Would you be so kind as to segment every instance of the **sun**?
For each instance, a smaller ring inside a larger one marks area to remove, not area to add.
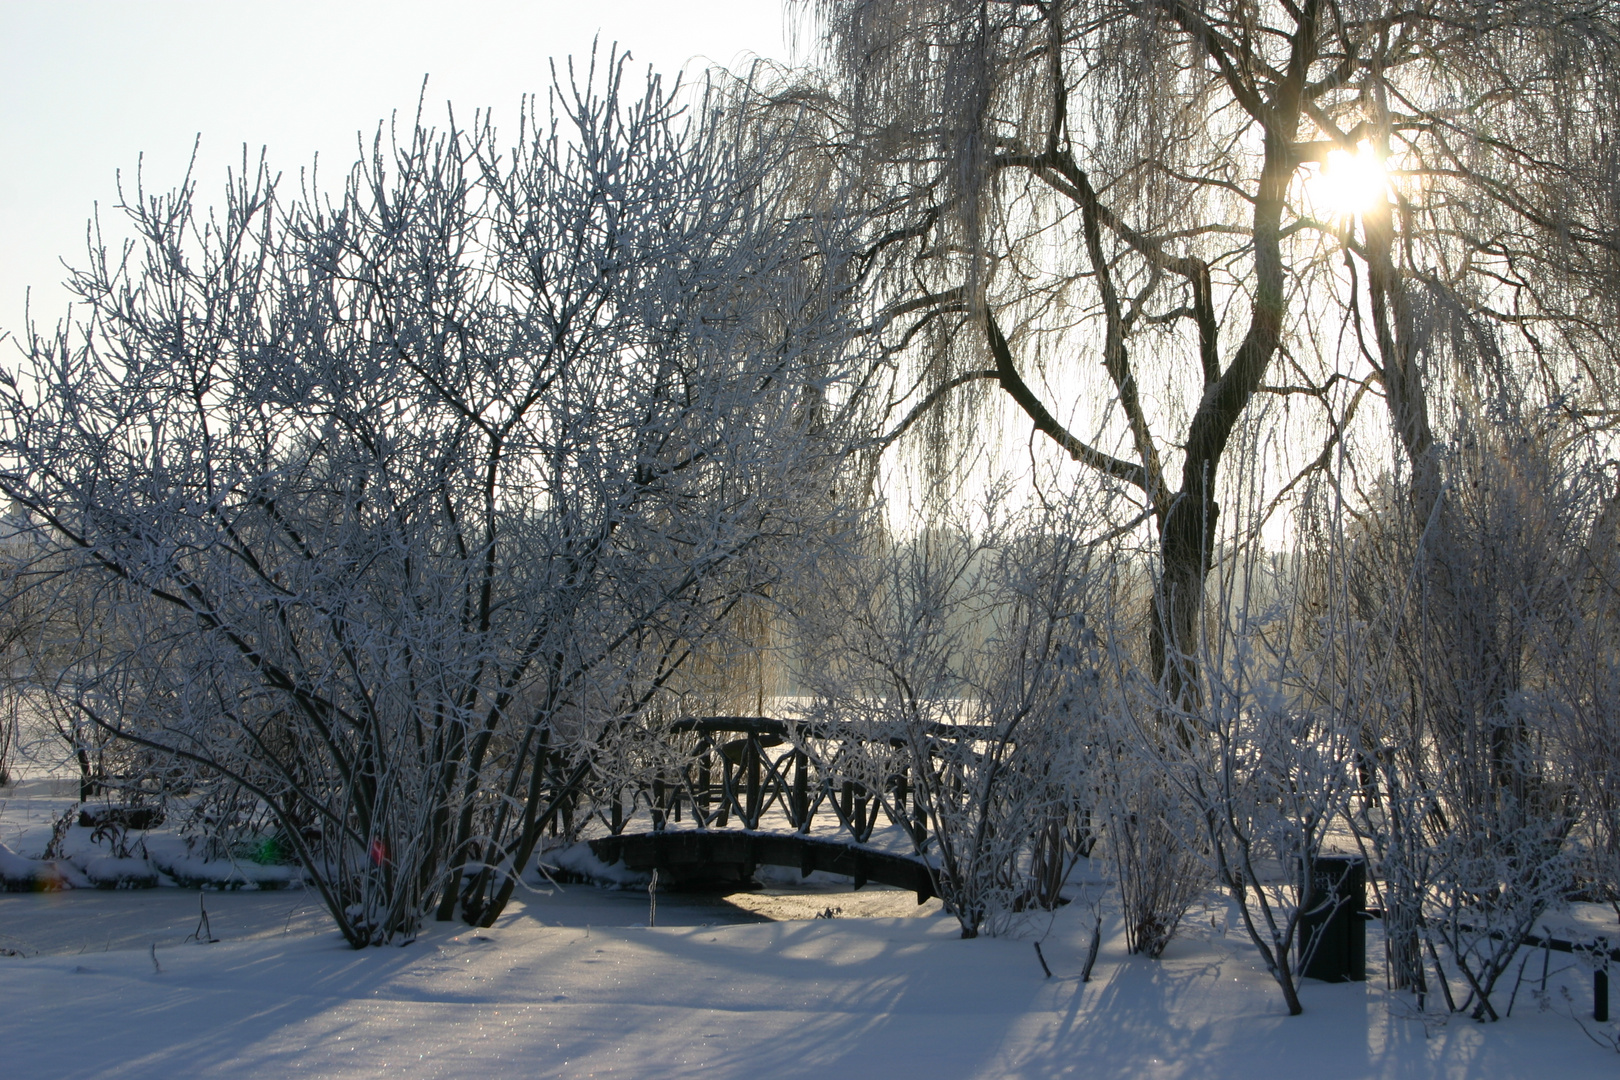
[[[1338,148],[1327,153],[1326,161],[1306,183],[1308,197],[1314,211],[1335,219],[1356,217],[1385,204],[1389,196],[1390,178],[1378,153],[1370,143],[1364,140],[1357,145],[1354,153]]]

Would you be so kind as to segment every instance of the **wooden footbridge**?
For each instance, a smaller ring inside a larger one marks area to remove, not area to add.
[[[914,891],[920,904],[938,893],[936,872],[929,864],[926,793],[932,785],[914,783],[910,745],[904,738],[855,737],[846,725],[799,723],[766,717],[714,716],[678,720],[668,729],[680,752],[645,782],[599,793],[590,811],[608,831],[587,841],[598,859],[639,872],[659,871],[664,881],[749,881],[758,866],[771,865],[849,876],[858,889],[870,881]],[[969,732],[937,724],[931,738],[958,738]],[[875,775],[870,764],[875,757],[882,765]]]

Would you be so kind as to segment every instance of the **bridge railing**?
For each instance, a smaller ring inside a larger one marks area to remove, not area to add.
[[[597,794],[592,812],[614,837],[645,816],[653,832],[685,824],[705,829],[782,827],[807,835],[815,829],[838,832],[859,843],[868,843],[884,821],[900,829],[915,852],[925,854],[929,846],[927,792],[938,788],[940,761],[934,753],[914,753],[913,740],[900,733],[886,734],[857,725],[747,716],[704,716],[679,719],[670,725],[656,763],[635,780],[609,781]],[[937,740],[975,740],[984,734],[968,725],[932,724],[926,729],[925,748]],[[913,771],[920,765],[931,773],[918,785]]]

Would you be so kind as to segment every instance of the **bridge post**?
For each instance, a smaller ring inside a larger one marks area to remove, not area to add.
[[[718,789],[719,805],[715,820],[718,827],[725,827],[728,823],[732,804],[735,800],[735,785],[732,778],[732,764],[722,749],[719,753],[719,760],[721,776]]]
[[[555,771],[549,746],[550,728],[542,731],[540,746],[536,756],[536,771],[549,782],[548,787],[555,791]],[[557,837],[561,814],[553,813],[545,827],[551,837]]]
[[[744,756],[746,764],[746,807],[744,815],[744,823],[748,829],[758,829],[761,812],[761,761],[763,750],[756,734],[750,733],[745,744]]]
[[[808,833],[810,828],[808,789],[808,755],[802,750],[796,749],[793,753],[794,770],[792,808],[795,828],[802,833]]]
[[[928,832],[927,817],[924,802],[924,786],[920,784],[913,784],[913,834],[918,850],[922,851],[928,840]]]
[[[666,789],[664,772],[660,769],[655,773],[652,785],[652,794],[650,812],[654,831],[663,831],[665,827],[665,811]]]
[[[711,807],[711,787],[712,783],[710,750],[705,749],[700,756],[694,809],[699,813],[700,822],[706,827]]]
[[[921,845],[912,816],[908,812],[907,801],[913,790],[909,775],[909,765],[902,763],[892,778],[893,809],[890,815],[891,822],[905,831],[915,845]]]

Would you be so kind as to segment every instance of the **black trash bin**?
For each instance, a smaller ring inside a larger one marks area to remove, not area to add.
[[[1308,891],[1299,921],[1299,953],[1308,958],[1303,973],[1306,977],[1332,982],[1365,981],[1366,863],[1360,856],[1319,856],[1313,862],[1307,879]]]

